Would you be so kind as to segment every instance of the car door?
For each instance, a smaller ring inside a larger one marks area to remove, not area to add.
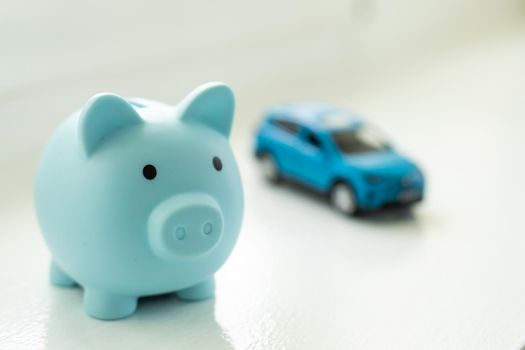
[[[294,167],[293,171],[295,176],[301,181],[318,189],[323,190],[327,188],[331,175],[330,158],[325,146],[319,136],[307,128],[300,129],[296,145],[291,156]]]
[[[300,128],[300,125],[291,121],[275,118],[271,123],[273,127],[271,138],[271,146],[270,151],[275,158],[278,164],[280,172],[285,175],[295,177],[296,175],[294,170],[296,166],[295,161],[295,150],[299,141],[298,136]]]

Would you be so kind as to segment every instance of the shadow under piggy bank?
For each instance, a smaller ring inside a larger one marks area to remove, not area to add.
[[[128,318],[115,321],[102,321],[91,318],[84,311],[82,307],[82,296],[83,292],[81,288],[59,288],[51,286],[51,307],[47,330],[47,349],[73,348],[78,349],[215,349],[232,349],[233,347],[222,329],[215,319],[215,299],[193,302],[182,301],[173,294],[169,294],[152,297],[140,298],[137,312]]]

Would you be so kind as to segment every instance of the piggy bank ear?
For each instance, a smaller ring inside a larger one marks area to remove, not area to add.
[[[79,123],[79,135],[84,152],[87,157],[91,156],[99,145],[106,139],[119,130],[134,125],[141,124],[143,121],[130,104],[120,96],[107,93],[94,95],[86,104],[81,112]]]
[[[182,110],[181,115],[181,119],[185,122],[199,124],[209,127],[219,132],[225,136],[229,137],[232,125],[235,103],[233,92],[228,86],[222,83],[213,82],[202,85],[190,93],[180,104]]]

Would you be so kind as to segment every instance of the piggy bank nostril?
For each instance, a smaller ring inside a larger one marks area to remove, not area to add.
[[[186,231],[184,227],[183,227],[180,226],[175,229],[175,238],[178,240],[183,240],[186,236]]]
[[[210,235],[213,231],[213,226],[210,222],[206,222],[202,227],[202,232],[206,235]]]

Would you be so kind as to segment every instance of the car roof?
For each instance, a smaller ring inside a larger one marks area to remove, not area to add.
[[[344,129],[349,129],[357,127],[364,122],[355,114],[343,108],[337,106],[324,103],[314,102],[302,102],[300,103],[290,103],[274,106],[268,110],[267,115],[274,119],[287,120],[294,122],[318,132],[323,131],[328,131]]]

